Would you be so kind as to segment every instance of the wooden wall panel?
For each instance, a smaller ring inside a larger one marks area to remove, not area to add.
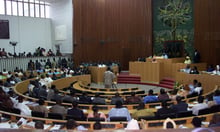
[[[220,7],[219,9],[220,4],[220,0],[194,0],[194,7],[195,19],[194,23],[195,31],[195,38],[194,36],[195,42],[195,48],[199,50],[201,54],[201,59],[203,62],[207,62],[209,64],[219,64],[220,60],[219,49],[220,51],[220,16],[219,18],[220,11]]]
[[[121,64],[123,69],[127,70],[128,68],[129,61],[135,60],[139,57],[144,57],[152,55],[152,0],[73,0],[74,14],[73,26],[74,42],[73,57],[77,65],[82,61],[87,62],[110,61],[119,61]]]

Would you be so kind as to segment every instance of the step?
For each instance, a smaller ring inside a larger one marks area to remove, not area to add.
[[[131,81],[125,80],[121,80],[117,82],[119,83],[132,84],[141,84],[141,82],[140,81],[130,80]]]
[[[159,84],[160,87],[169,88],[169,89],[173,89],[173,86],[164,84]]]
[[[174,82],[161,81],[160,84],[170,85],[173,86],[174,84]]]
[[[140,78],[140,76],[130,75],[119,75],[116,77],[121,78]]]
[[[175,80],[171,78],[166,77],[162,79],[162,81],[173,82],[175,82]]]

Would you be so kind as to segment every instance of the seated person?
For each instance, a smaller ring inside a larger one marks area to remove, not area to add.
[[[106,104],[105,99],[100,97],[100,94],[98,93],[96,93],[94,99],[92,101],[93,104]]]
[[[155,96],[152,89],[151,89],[148,91],[148,95],[144,97],[143,101],[145,104],[148,103],[153,102],[157,102],[158,100],[157,96]]]
[[[191,64],[192,63],[190,57],[188,56],[187,55],[184,61],[185,64]]]
[[[135,92],[132,92],[130,97],[127,98],[126,101],[127,104],[132,104],[142,102],[142,100],[138,95],[137,97]]]
[[[73,90],[72,92],[71,90],[70,95],[67,94],[63,96],[63,99],[62,97],[63,102],[73,103],[71,102],[76,101],[78,101],[78,98]]]
[[[213,94],[210,94],[206,96],[207,101],[206,102],[209,108],[215,105],[217,105],[217,104],[213,99]]]
[[[195,66],[190,70],[190,74],[199,74],[199,72],[196,66]]]
[[[104,118],[106,121],[106,117],[104,113],[100,112],[99,113],[99,109],[98,106],[94,105],[92,108],[93,112],[88,114],[87,118]]]
[[[111,99],[111,104],[115,104],[117,100],[118,102],[118,100],[121,101],[123,104],[124,102],[124,101],[122,97],[121,98],[118,92],[117,93],[116,91],[115,96],[114,95]]]
[[[66,129],[69,130],[76,130],[76,131],[89,130],[87,129],[83,126],[78,124],[75,120],[71,119],[69,119],[68,121],[67,119],[66,125]]]
[[[195,128],[203,127],[202,126],[202,119],[198,117],[194,117],[192,120],[192,124],[194,127]]]
[[[199,95],[203,94],[202,93],[203,88],[202,90],[202,85],[199,81],[196,88],[195,86],[194,92],[193,90],[193,93],[197,93]]]
[[[169,96],[165,90],[166,89],[161,88],[163,89],[160,89],[160,94],[158,96],[158,100],[162,101],[163,100],[169,100]]]
[[[220,125],[220,114],[219,113],[215,113],[212,118],[209,124],[209,127],[219,127]]]
[[[67,111],[64,106],[60,105],[62,104],[62,101],[59,97],[56,101],[56,104],[51,107],[50,111],[53,113],[57,113],[62,115],[63,117],[64,118],[67,113]]]
[[[149,116],[150,117],[155,116],[154,111],[151,109],[146,109],[145,107],[145,103],[144,102],[140,102],[138,107],[136,111],[133,113],[132,112],[132,117],[137,120],[138,120],[138,117],[145,116]]]
[[[93,125],[93,130],[101,130],[102,128],[102,126],[100,122],[98,121],[96,121]]]
[[[192,108],[192,112],[194,115],[198,115],[199,110],[203,109],[208,108],[208,106],[205,102],[204,104],[204,97],[203,96],[199,96],[197,100],[198,102],[198,104],[194,105]]]
[[[20,114],[22,115],[31,116],[31,111],[29,107],[23,102],[23,98],[24,97],[20,96],[18,98],[18,103],[16,104],[14,104],[14,108],[16,108],[20,110],[22,112]]]
[[[195,88],[196,88],[198,84],[198,80],[194,79],[193,82],[193,84],[189,84],[188,87],[189,85],[189,94],[192,94],[193,93]]]
[[[177,96],[176,98],[177,104],[171,106],[172,109],[177,113],[184,111],[187,111],[188,105],[188,104],[182,101],[182,97],[181,96]]]
[[[81,96],[79,97],[79,101],[80,103],[84,103],[88,104],[92,102],[91,97],[88,96],[87,92],[83,92]]]
[[[45,101],[43,99],[39,99],[38,102],[39,105],[33,107],[33,111],[35,111],[45,113],[45,117],[49,116],[48,115],[48,111],[49,112],[47,108],[45,107],[47,106],[44,106]]]
[[[44,129],[44,123],[41,121],[36,121],[35,124],[35,129]]]
[[[176,129],[176,125],[175,121],[169,118],[168,118],[164,121],[163,125],[163,129],[173,128]]]
[[[156,117],[159,119],[164,118],[163,115],[175,114],[175,111],[171,108],[168,107],[168,105],[167,101],[163,100],[161,104],[162,108],[158,109],[156,113]],[[170,118],[172,118],[171,116]]]
[[[220,105],[220,90],[216,90],[214,95],[213,99],[216,103],[216,104]]]
[[[80,119],[85,120],[86,118],[83,112],[79,107],[78,109],[78,105],[77,101],[73,101],[72,103],[72,107],[73,108],[69,109],[68,108],[67,115],[70,115],[76,117],[78,119]]]
[[[220,69],[219,65],[216,65],[216,69],[215,70],[214,69],[212,73],[216,75],[220,75]]]
[[[123,107],[123,103],[121,101],[117,101],[115,105],[115,108],[113,108],[109,111],[108,115],[108,119],[106,120],[110,121],[110,117],[127,117],[127,121],[130,121],[131,119],[130,113],[129,112],[127,108]]]
[[[213,72],[215,70],[213,65],[209,65],[207,68],[207,72]]]
[[[191,67],[190,69],[190,65],[187,65],[185,69],[183,69],[183,72],[188,73],[190,73]]]

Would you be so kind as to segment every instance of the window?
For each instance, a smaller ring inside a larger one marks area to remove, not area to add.
[[[19,16],[23,16],[23,3],[19,2],[18,3],[18,14]]]
[[[30,15],[31,17],[35,17],[35,9],[34,4],[31,3],[30,6]]]
[[[0,0],[0,14],[9,15],[21,16],[34,17],[49,18],[49,12],[50,10],[49,5],[50,7],[49,3],[45,2],[42,0]]]
[[[45,6],[44,5],[40,5],[40,11],[41,15],[40,16],[44,18],[45,16]]]
[[[7,15],[12,15],[12,6],[11,1],[6,1],[6,11]]]
[[[0,14],[5,14],[5,1],[4,0],[0,0]]]
[[[12,15],[18,16],[16,15],[18,15],[18,3],[16,1],[12,1]]]
[[[39,14],[40,9],[39,8],[39,4],[35,4],[35,17],[40,17],[40,12]]]
[[[29,10],[28,3],[24,3],[24,16],[29,16]]]

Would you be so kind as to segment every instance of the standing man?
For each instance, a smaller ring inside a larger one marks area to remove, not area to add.
[[[104,72],[104,82],[105,88],[111,88],[112,86],[113,81],[115,77],[114,73],[111,71],[110,66],[109,68],[108,66],[107,71]]]

